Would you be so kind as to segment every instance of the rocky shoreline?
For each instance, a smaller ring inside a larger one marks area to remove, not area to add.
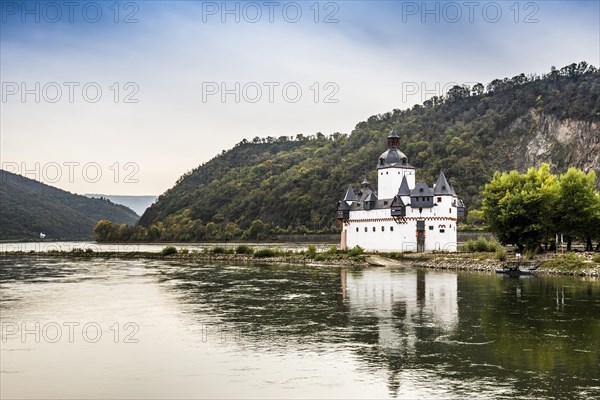
[[[364,254],[355,257],[323,256],[311,258],[305,254],[286,254],[269,257],[257,257],[251,254],[217,254],[205,252],[195,252],[166,255],[155,252],[65,252],[54,251],[46,252],[18,252],[0,252],[0,257],[21,257],[85,259],[147,259],[192,262],[196,261],[209,262],[227,262],[261,264],[275,264],[298,265],[332,267],[372,267],[395,268],[421,268],[443,270],[453,270],[483,272],[493,272],[497,269],[509,266],[510,261],[502,261],[492,258],[486,258],[480,254],[467,254],[463,253],[455,255],[449,254],[408,254],[399,258],[389,257],[383,254]],[[570,270],[547,268],[542,266],[534,271],[534,275],[562,275],[600,277],[600,264],[590,263],[590,266],[583,269]]]

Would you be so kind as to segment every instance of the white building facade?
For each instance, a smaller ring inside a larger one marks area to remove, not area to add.
[[[444,251],[448,252],[457,251],[457,222],[465,213],[463,201],[458,198],[442,171],[433,189],[424,183],[416,181],[416,169],[408,163],[407,156],[399,150],[399,137],[394,129],[387,138],[388,148],[379,158],[377,166],[378,170],[378,184],[376,193],[365,179],[358,190],[349,185],[344,199],[338,203],[337,217],[341,228],[341,249],[348,249],[359,246],[367,251],[380,252],[410,251],[417,252]]]

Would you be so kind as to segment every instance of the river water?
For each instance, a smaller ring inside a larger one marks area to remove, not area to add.
[[[458,398],[598,398],[600,394],[600,281],[584,278],[540,276],[513,278],[486,273],[463,273],[405,269],[353,269],[299,266],[235,265],[149,260],[67,260],[41,257],[19,258],[0,256],[0,321],[2,325],[0,360],[1,398]]]

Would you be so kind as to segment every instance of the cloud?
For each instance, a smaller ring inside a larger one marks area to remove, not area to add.
[[[320,3],[318,23],[310,3],[301,3],[303,17],[294,24],[276,12],[271,23],[264,9],[261,21],[249,23],[239,14],[240,23],[232,22],[236,15],[226,15],[230,22],[222,23],[219,13],[207,15],[200,3],[140,3],[134,24],[115,23],[108,19],[93,24],[80,20],[75,23],[20,23],[14,19],[2,24],[1,61],[2,81],[32,84],[79,82],[75,102],[33,102],[30,95],[24,104],[17,95],[1,105],[2,160],[35,162],[92,160],[106,166],[131,161],[140,165],[140,183],[131,186],[107,180],[90,186],[89,181],[61,182],[57,185],[75,192],[160,193],[172,185],[180,175],[245,138],[316,133],[350,132],[356,123],[373,115],[423,102],[423,92],[409,97],[402,93],[408,81],[428,90],[453,82],[488,82],[497,77],[546,72],[551,67],[583,60],[600,65],[597,2],[568,3],[553,2],[537,3],[536,23],[524,23],[525,3],[521,3],[517,23],[508,3],[502,3],[503,18],[493,24],[475,12],[473,23],[465,17],[452,24],[450,14],[432,16],[421,10],[407,14],[407,2],[338,2],[337,7],[325,9],[326,3]],[[86,102],[79,88],[92,81],[102,88],[102,99],[96,103]],[[206,89],[216,84],[220,92],[206,97]],[[303,90],[298,102],[292,102],[295,87]],[[262,91],[260,101],[254,102],[257,86]],[[326,15],[340,22],[322,23]],[[139,103],[123,102],[128,94]],[[222,88],[235,91],[222,98]],[[106,18],[114,16],[104,9]],[[440,11],[447,3],[439,3]],[[273,101],[268,100],[272,88]]]

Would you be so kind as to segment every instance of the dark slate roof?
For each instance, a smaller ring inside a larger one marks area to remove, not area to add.
[[[350,210],[350,206],[348,205],[346,201],[340,201],[338,205],[338,209],[339,211]]]
[[[389,209],[391,206],[393,200],[392,199],[380,200],[378,198],[373,206],[368,209]],[[364,210],[365,208],[364,209],[365,202],[355,202],[350,206],[350,210],[353,211]]]
[[[416,183],[415,187],[411,192],[411,196],[415,197],[420,196],[433,196],[433,194],[431,190],[427,185],[427,184],[421,182],[417,182],[419,183]]]
[[[394,167],[398,167],[414,169],[414,167],[408,164],[408,160],[405,154],[399,150],[395,148],[390,148],[382,153],[379,158],[378,165],[378,169],[385,168]]]
[[[454,191],[444,175],[443,171],[441,171],[437,182],[434,189],[434,195],[455,195]]]
[[[343,200],[347,202],[351,202],[356,200],[356,195],[351,185],[350,184]]]
[[[368,181],[366,175],[365,177],[362,183],[361,182],[361,187],[370,187],[370,183]]]
[[[357,199],[357,201],[365,201],[368,196],[372,193],[372,190],[368,187],[364,187],[366,188],[362,188],[359,192],[359,195]]]
[[[388,139],[393,138],[399,138],[399,136],[396,130],[397,129],[393,129],[390,133],[388,137]]]
[[[400,196],[410,196],[410,188],[409,188],[406,176],[403,176],[403,179],[399,189],[398,194]]]
[[[373,202],[377,201],[377,197],[375,193],[374,192],[370,192],[364,201],[369,202]]]
[[[405,206],[405,205],[401,197],[399,195],[395,197],[392,202],[391,205],[397,207],[401,206]]]

